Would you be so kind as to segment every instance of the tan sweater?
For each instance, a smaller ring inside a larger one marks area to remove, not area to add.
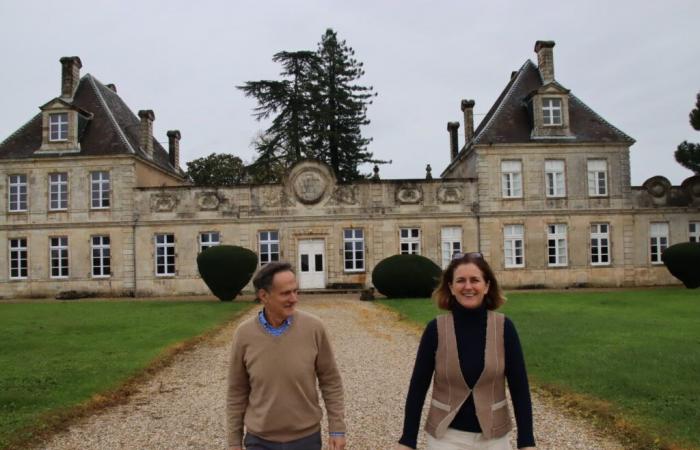
[[[248,432],[267,440],[275,442],[286,442],[298,439],[319,431],[322,414],[317,392],[317,380],[328,412],[329,432],[345,432],[343,390],[341,379],[327,334],[321,320],[315,316],[296,310],[289,328],[280,336],[274,336],[265,331],[256,316],[242,323],[235,332],[228,376],[227,407],[227,441],[229,446],[241,446],[245,426]]]

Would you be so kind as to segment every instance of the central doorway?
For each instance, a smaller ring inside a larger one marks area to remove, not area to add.
[[[299,278],[299,289],[321,289],[325,288],[325,261],[324,252],[325,242],[321,239],[313,239],[309,240],[300,240],[298,250],[299,257],[297,263]]]

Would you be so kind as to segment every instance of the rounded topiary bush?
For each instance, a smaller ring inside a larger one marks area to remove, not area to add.
[[[257,255],[252,251],[243,247],[226,245],[217,245],[209,248],[200,253],[197,258],[197,264],[200,275],[213,294],[223,301],[231,301],[237,296],[252,277],[257,267]]]
[[[379,292],[389,298],[421,298],[430,297],[438,283],[441,275],[441,268],[428,258],[418,255],[405,255],[401,254],[386,258],[377,264],[372,273],[372,283]]]
[[[700,243],[686,242],[673,245],[664,250],[661,257],[662,260],[671,274],[681,281],[688,288],[696,288],[700,287]]]

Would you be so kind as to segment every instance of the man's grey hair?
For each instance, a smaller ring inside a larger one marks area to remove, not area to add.
[[[263,289],[269,291],[272,286],[275,274],[288,271],[294,273],[294,271],[290,263],[278,261],[279,262],[271,262],[263,266],[256,274],[253,279],[253,285],[256,291]]]

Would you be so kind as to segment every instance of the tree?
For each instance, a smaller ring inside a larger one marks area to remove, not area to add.
[[[213,153],[208,156],[199,158],[191,161],[187,163],[187,176],[195,185],[202,186],[232,186],[247,182],[247,173],[246,168],[242,161],[239,157],[229,154],[221,154]]]
[[[700,144],[683,141],[677,148],[675,155],[676,161],[685,167],[693,171],[696,175],[700,173]],[[696,97],[696,103],[695,108],[690,112],[689,117],[691,126],[696,130],[700,131],[700,93],[698,93]]]

